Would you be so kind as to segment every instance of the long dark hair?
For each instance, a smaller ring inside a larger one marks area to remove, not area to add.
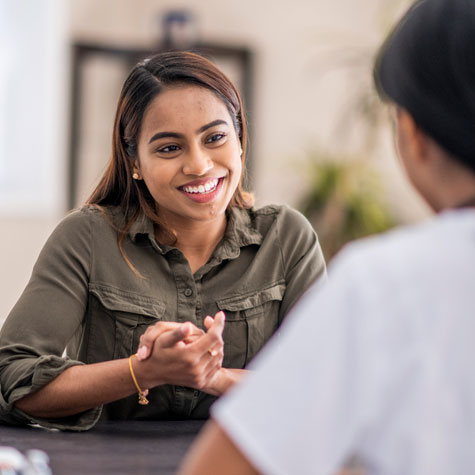
[[[185,84],[196,85],[212,91],[227,107],[243,150],[242,157],[243,171],[247,144],[247,128],[242,100],[238,91],[229,79],[211,61],[200,55],[189,52],[168,52],[155,55],[139,63],[132,69],[123,86],[119,99],[114,123],[112,141],[112,154],[107,168],[99,183],[87,201],[88,204],[100,207],[117,206],[122,209],[125,219],[119,230],[119,247],[124,257],[128,261],[122,250],[122,240],[142,212],[157,226],[161,227],[161,235],[168,236],[173,243],[175,237],[161,220],[157,212],[156,203],[142,180],[133,180],[133,162],[137,157],[137,144],[142,122],[146,109],[156,96],[167,87]],[[250,208],[253,203],[252,195],[243,190],[242,177],[228,207]]]
[[[475,0],[417,0],[393,30],[381,48],[375,64],[374,75],[376,86],[381,96],[405,108],[412,116],[419,127],[423,130],[454,158],[471,170],[475,170]]]

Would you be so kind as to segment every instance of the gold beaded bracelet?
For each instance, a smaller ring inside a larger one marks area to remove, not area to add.
[[[130,373],[132,377],[134,383],[138,391],[138,403],[141,405],[145,405],[149,404],[149,401],[146,396],[147,396],[149,392],[148,389],[144,390],[141,389],[137,381],[136,377],[134,373],[132,364],[132,360],[136,355],[136,354],[129,356],[129,365]]]

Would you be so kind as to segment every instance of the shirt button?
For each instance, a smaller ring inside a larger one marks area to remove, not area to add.
[[[184,294],[186,297],[190,297],[193,293],[193,290],[189,288],[186,288],[184,292]]]

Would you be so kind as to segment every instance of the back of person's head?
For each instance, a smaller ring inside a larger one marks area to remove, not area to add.
[[[422,0],[415,3],[393,30],[381,49],[376,62],[374,73],[376,85],[381,95],[409,112],[419,127],[454,158],[470,169],[475,171],[475,0]]]

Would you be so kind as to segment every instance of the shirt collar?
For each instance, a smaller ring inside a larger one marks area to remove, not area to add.
[[[262,235],[256,228],[251,218],[252,210],[247,210],[234,207],[227,212],[228,220],[227,225],[223,239],[221,240],[207,264],[201,268],[200,272],[204,274],[210,269],[218,265],[225,260],[230,260],[238,258],[242,248],[251,245],[260,245],[263,239]]]
[[[228,221],[223,240],[216,250],[216,257],[221,259],[238,257],[241,248],[253,244],[257,245],[261,244],[263,238],[261,234],[257,229],[251,219],[251,211],[235,207],[231,207],[227,212]],[[142,211],[129,230],[128,233],[132,241],[136,242],[138,235],[146,235],[152,242],[155,238],[154,227],[152,222]]]
[[[235,207],[231,207],[228,212],[228,220],[227,227],[225,232],[224,239],[234,244],[238,247],[243,247],[254,244],[258,245],[261,244],[263,238],[261,234],[257,229],[251,219],[251,215],[252,211]]]
[[[147,235],[151,241],[154,239],[154,227],[152,222],[142,211],[136,220],[129,229],[128,233],[132,241],[136,243],[137,235]]]

